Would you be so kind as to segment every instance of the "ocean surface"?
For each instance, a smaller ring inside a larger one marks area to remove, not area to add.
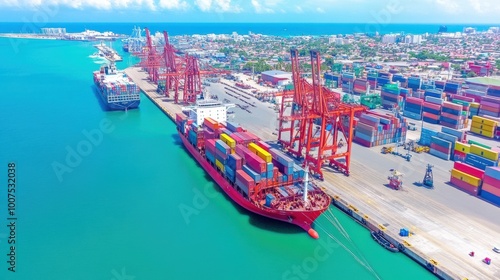
[[[102,32],[107,31],[112,31],[119,34],[131,34],[133,26],[147,27],[153,32],[166,30],[171,35],[177,35],[208,34],[212,33],[219,34],[230,34],[233,32],[240,34],[247,34],[250,32],[257,34],[284,36],[315,35],[327,35],[342,34],[365,33],[372,34],[376,32],[382,34],[402,32],[416,34],[433,33],[437,33],[441,24],[400,24],[370,23],[226,23],[117,23],[44,23],[43,21],[38,23],[24,22],[10,22],[0,23],[0,33],[40,33],[40,28],[49,27],[62,27],[66,28],[67,32],[81,32],[87,29],[94,30]],[[464,27],[474,27],[479,31],[486,31],[490,27],[500,25],[500,24],[483,25],[458,24],[446,25],[449,32],[462,32]]]
[[[225,196],[181,145],[173,123],[143,95],[139,109],[126,112],[107,112],[103,110],[93,89],[92,71],[97,70],[100,62],[90,57],[95,51],[91,43],[66,41],[0,38],[0,51],[2,58],[0,65],[0,178],[3,183],[0,189],[0,280],[32,280],[103,279],[107,280],[202,279],[435,279],[432,274],[402,254],[390,253],[374,242],[369,232],[333,207],[330,216],[324,215],[317,220],[316,227],[321,237],[319,241],[311,238],[299,228],[248,213]],[[15,231],[11,232],[7,226],[7,166],[11,161],[16,164]],[[8,271],[10,249],[9,238],[14,234],[15,243],[15,272]],[[125,55],[125,61],[117,65],[121,69],[135,62]]]

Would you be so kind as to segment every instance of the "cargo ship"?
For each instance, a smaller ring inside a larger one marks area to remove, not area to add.
[[[240,126],[229,122],[224,123],[216,121],[209,117],[205,117],[202,124],[198,125],[196,120],[188,118],[184,113],[176,114],[176,122],[179,136],[188,151],[211,177],[232,200],[250,212],[277,220],[297,225],[303,229],[313,238],[319,238],[318,234],[312,227],[313,222],[328,208],[332,199],[316,185],[308,179],[308,171],[296,164],[294,160],[279,150],[274,148]]]
[[[93,71],[93,78],[100,97],[108,110],[125,110],[137,108],[140,103],[140,91],[138,86],[127,76],[123,70],[118,70],[113,60],[109,64],[101,66],[100,71]]]

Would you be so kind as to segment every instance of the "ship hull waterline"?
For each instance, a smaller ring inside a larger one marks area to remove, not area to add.
[[[107,101],[101,88],[96,84],[95,86],[100,99],[103,104],[106,108],[107,110],[112,111],[123,110],[123,111],[131,109],[135,109],[139,107],[140,103],[140,100],[135,100],[119,102],[109,102]]]
[[[186,137],[179,131],[177,132],[182,140],[185,147],[196,160],[218,185],[232,200],[245,209],[259,215],[273,219],[293,224],[298,226],[305,230],[310,236],[316,239],[319,237],[318,233],[312,228],[312,224],[318,216],[320,216],[326,209],[322,209],[311,211],[286,211],[260,208],[246,199],[214,168],[197,150],[194,146],[190,144]]]

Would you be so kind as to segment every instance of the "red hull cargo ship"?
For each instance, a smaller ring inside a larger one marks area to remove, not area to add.
[[[183,114],[176,114],[176,121],[178,132],[187,150],[230,198],[248,211],[270,218],[294,224],[304,229],[312,238],[319,238],[318,234],[312,227],[313,221],[328,208],[332,199],[317,186],[308,180],[308,172],[300,167],[289,157],[280,151],[272,148],[267,144],[251,133],[246,131],[240,126],[228,122],[224,125],[210,118],[205,118],[203,124],[199,125],[190,120]]]

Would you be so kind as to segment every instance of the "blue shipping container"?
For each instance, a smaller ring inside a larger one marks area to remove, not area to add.
[[[215,157],[210,151],[206,150],[205,149],[205,153],[207,158],[210,162],[215,163]]]
[[[254,171],[249,167],[247,165],[243,165],[242,169],[249,175],[250,175],[255,182],[256,183],[260,182],[261,178],[261,175],[258,173]]]

